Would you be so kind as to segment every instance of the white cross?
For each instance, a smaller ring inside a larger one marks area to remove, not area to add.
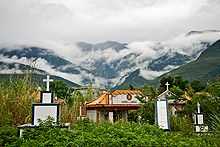
[[[168,92],[169,88],[169,84],[170,85],[167,81],[165,85],[166,85],[166,89]]]
[[[197,102],[197,112],[200,113],[200,104],[201,103]]]
[[[53,80],[52,78],[51,80],[49,75],[47,75],[47,79],[43,79],[43,82],[46,82],[46,87],[47,85],[46,90],[47,91],[49,91],[49,83],[54,81]]]

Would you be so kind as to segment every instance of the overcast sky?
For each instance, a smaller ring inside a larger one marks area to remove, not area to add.
[[[191,30],[197,30],[216,29],[220,30],[220,0],[0,0],[0,42],[13,42],[25,40],[28,41],[51,40],[53,41],[62,40],[73,42],[79,41],[98,42],[109,40],[114,40],[124,42],[140,41],[153,40],[158,41],[170,39],[175,36],[182,33],[186,33]]]

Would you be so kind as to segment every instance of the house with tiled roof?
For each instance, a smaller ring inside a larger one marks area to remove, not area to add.
[[[106,121],[114,122],[119,120],[126,121],[127,121],[128,111],[131,110],[136,110],[140,108],[141,104],[137,97],[142,95],[141,91],[137,90],[115,90],[110,92],[104,91],[99,97],[92,101],[88,102],[85,103],[81,111],[86,117],[95,122]]]

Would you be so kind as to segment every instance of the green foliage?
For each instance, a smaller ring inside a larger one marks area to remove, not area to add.
[[[151,101],[149,101],[146,103],[147,102],[143,103],[143,104],[140,109],[139,109],[136,111],[132,111],[128,113],[128,120],[132,122],[132,121],[134,122],[145,123],[154,124],[155,122],[155,103],[152,99]]]
[[[158,93],[158,91],[152,87],[147,85],[145,85],[142,90],[142,94],[141,96],[137,96],[137,98],[142,104],[141,108],[136,111],[130,111],[128,114],[128,120],[132,122],[132,121],[141,123],[145,123],[154,124],[155,120],[155,98],[157,97]]]
[[[66,101],[66,105],[62,106],[62,121],[65,122],[75,122],[77,118],[80,114],[79,115],[80,106],[82,106],[85,102],[90,100],[94,98],[94,90],[91,84],[86,91],[84,93],[78,90],[76,90],[72,93],[71,94]]]
[[[209,85],[208,86],[207,90],[211,95],[216,97],[220,97],[220,81],[216,81],[214,82]]]
[[[220,136],[220,116],[216,115],[210,114],[210,123],[211,121],[210,125],[211,123],[210,127]]]
[[[7,145],[10,146],[57,146],[103,146],[107,147],[136,146],[219,146],[220,144],[217,137],[211,134],[207,136],[200,136],[192,134],[188,135],[174,132],[165,132],[157,127],[148,124],[128,123],[114,123],[116,124],[107,123],[95,124],[86,120],[84,121],[80,121],[73,125],[70,130],[66,129],[62,129],[54,127],[40,127],[37,129],[33,129],[25,131],[22,139],[13,140],[9,140]]]
[[[17,136],[17,132],[16,128],[7,126],[3,126],[5,127],[0,127],[0,146],[6,146],[4,145],[8,144],[15,142],[18,138]]]
[[[188,117],[184,116],[184,117],[175,116],[171,116],[170,120],[171,124],[170,123],[171,129],[172,131],[176,131],[187,134],[192,134],[193,127],[192,122],[192,120]]]
[[[71,90],[66,83],[63,82],[65,81],[56,80],[55,81],[51,83],[51,88],[54,93],[55,93],[58,98],[67,99],[69,98],[71,94]]]
[[[196,92],[202,91],[204,88],[205,90],[205,86],[201,81],[197,80],[193,80],[190,84],[191,84],[191,86],[194,90]]]
[[[171,87],[170,90],[171,91],[177,96],[172,96],[171,100],[172,99],[179,99],[177,98],[182,97],[180,96],[184,94],[184,90],[183,90],[178,86],[173,85],[172,89]]]
[[[154,98],[157,97],[158,93],[157,89],[153,88],[152,86],[144,85],[144,87],[142,89],[143,96],[147,96],[150,100],[156,99]]]
[[[175,76],[174,79],[174,85],[179,87],[180,89],[185,90],[188,85],[189,82],[181,77],[182,76]]]

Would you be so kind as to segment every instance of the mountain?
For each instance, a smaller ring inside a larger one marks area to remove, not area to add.
[[[148,66],[149,69],[155,71],[160,71],[165,70],[166,67],[171,66],[179,66],[184,64],[192,60],[192,57],[182,54],[175,52],[173,53],[166,53],[165,55],[158,58],[150,62]]]
[[[35,73],[37,70],[39,74],[46,73],[51,73],[50,74],[62,77],[67,80],[75,82],[70,78],[71,79],[66,78],[72,75],[77,75],[81,76],[82,72],[86,73],[90,71],[77,65],[65,59],[65,57],[60,56],[50,49],[35,47],[29,46],[31,47],[4,48],[0,48],[0,65],[1,73],[13,73],[22,73],[23,70],[26,70],[30,68],[34,68]],[[76,83],[80,83],[80,81],[78,82]]]
[[[114,87],[111,89],[127,89],[131,87],[138,87],[142,86],[146,84],[154,85],[157,83],[153,83],[156,81],[152,80],[147,80],[141,76],[140,75],[140,69],[138,69],[136,70],[130,74],[129,75],[129,76],[125,78],[122,84],[118,84]]]
[[[161,76],[161,75],[197,59],[201,53],[209,47],[213,43],[220,38],[220,32],[216,30],[208,30],[204,31],[192,31],[186,34],[183,34],[169,40],[160,42],[148,41],[138,42],[122,43],[115,41],[108,41],[97,43],[89,43],[85,42],[71,43],[56,42],[56,46],[55,48],[42,45],[17,45],[1,47],[1,42],[0,45],[0,69],[5,69],[0,72],[13,73],[22,71],[26,66],[30,66],[42,72],[48,73],[52,75],[58,76],[78,84],[79,85],[86,85],[91,83],[97,87],[113,87],[121,85],[141,85],[146,82],[148,82],[157,77]],[[10,66],[9,71],[5,66]]]
[[[1,81],[6,80],[20,78],[26,76],[26,74],[31,72],[32,74],[32,80],[38,83],[38,84],[42,83],[43,79],[45,79],[47,74],[45,71],[32,67],[28,65],[17,63],[9,63],[0,61],[0,79]],[[57,80],[61,80],[65,82],[68,85],[72,87],[78,87],[81,86],[71,81],[65,79],[61,77],[55,76],[52,75],[51,78]]]
[[[0,74],[8,74],[15,73],[19,74],[20,72],[20,74],[26,71],[31,70],[35,72],[33,73],[40,74],[46,74],[45,71],[31,67],[31,66],[19,63],[9,63],[1,61],[0,62]]]
[[[194,69],[196,67],[189,67],[189,69],[184,71],[186,72],[186,73],[184,75],[180,73],[179,69],[181,69],[186,63],[186,65],[191,64],[195,62],[201,58],[211,47],[216,40],[220,39],[220,34],[219,36],[220,31],[214,30],[210,30],[208,31],[197,31],[199,32],[193,31],[186,34],[188,35],[183,35],[177,39],[175,39],[172,42],[168,41],[169,43],[174,45],[178,39],[178,43],[181,37],[182,38],[186,38],[181,41],[181,43],[186,44],[192,43],[191,44],[191,48],[187,45],[179,45],[179,48],[174,49],[170,51],[171,47],[167,49],[170,49],[162,55],[157,58],[150,61],[148,65],[147,69],[145,69],[146,72],[152,72],[152,74],[157,74],[154,78],[150,79],[146,75],[148,74],[143,74],[144,70],[137,70],[134,71],[129,73],[124,80],[119,83],[118,83],[116,87],[119,88],[126,87],[127,85],[142,86],[145,84],[157,85],[159,81],[161,74],[162,77],[171,71],[172,75],[177,74],[175,75],[180,75],[184,77],[189,80],[196,79],[204,80],[211,79],[210,75],[214,76],[215,78],[218,74],[218,66],[214,69],[209,71],[209,76],[204,76],[199,75],[195,76],[190,76],[199,73],[197,74],[201,73],[199,71],[193,72],[189,72],[190,74],[185,75],[187,72],[191,70],[190,68]],[[210,34],[214,34],[218,35],[214,37],[210,36],[206,39],[203,38],[207,35],[212,35]],[[184,50],[189,52],[183,53]],[[160,72],[160,76],[156,73]],[[200,78],[195,78],[198,76]],[[203,63],[206,64],[210,64],[208,63]],[[177,71],[175,70],[177,67]],[[188,40],[192,39],[191,41]],[[210,40],[213,39],[213,41]],[[206,69],[208,68],[203,68]]]
[[[180,76],[190,81],[197,80],[199,80],[203,82],[207,82],[211,80],[213,80],[220,77],[220,40],[218,40],[207,48],[205,51],[204,50],[196,60],[181,66],[180,67],[162,75],[152,80],[147,80],[140,76],[140,71],[136,71],[132,73],[128,76],[123,84],[117,86],[116,88],[127,88],[129,84],[130,85],[140,87],[138,86],[143,86],[144,84],[157,85],[159,82],[161,78],[169,76]]]
[[[200,56],[197,60],[193,61],[174,70],[170,72],[165,74],[158,78],[159,79],[165,76],[172,76],[177,75],[181,76],[186,79],[190,81],[195,80],[199,80],[205,82],[212,80],[216,78],[220,77],[220,40],[219,40],[207,48],[204,52],[202,52]]]
[[[69,61],[57,55],[52,51],[51,50],[37,47],[25,47],[21,49],[19,48],[9,48],[11,49],[2,48],[0,51],[0,55],[9,58],[15,58],[18,60],[24,58],[28,60],[33,60],[31,61],[37,60],[41,60],[39,59],[46,61],[52,68],[57,69],[63,72],[69,73],[80,74],[80,70],[85,70],[75,65]],[[65,66],[67,68],[62,68]]]
[[[126,48],[127,43],[121,43],[114,41],[107,41],[105,42],[98,43],[96,44],[92,44],[84,42],[78,42],[77,45],[78,46],[83,50],[81,51],[85,51],[89,52],[87,51],[98,50],[104,50],[110,48],[111,48],[118,52],[119,51]]]
[[[6,80],[6,81],[11,79],[15,79],[22,78],[26,76],[27,75],[23,73],[17,74],[19,73],[13,73],[9,74],[0,74],[0,80],[2,81]],[[37,84],[42,85],[43,81],[42,83],[43,79],[47,78],[46,77],[46,74],[42,75],[44,74],[38,74],[34,73],[33,75],[32,73],[32,80],[37,83]],[[50,78],[56,80],[60,80],[67,84],[68,86],[73,87],[79,87],[81,86],[71,81],[69,81],[61,77],[55,76],[51,75],[53,76],[50,76]]]

